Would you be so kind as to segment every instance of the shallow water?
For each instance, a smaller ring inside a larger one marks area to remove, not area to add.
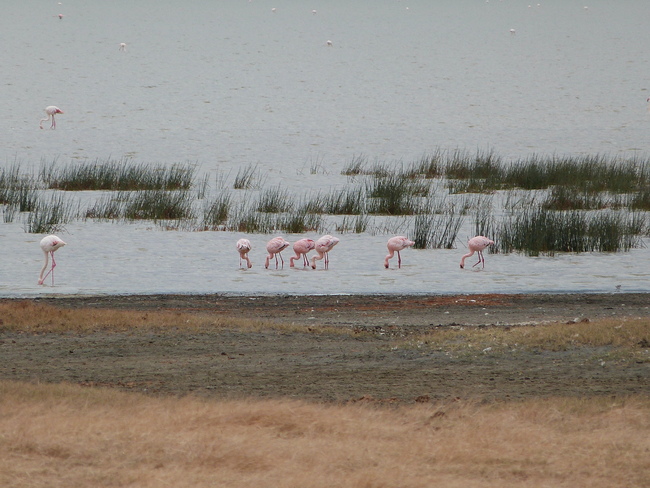
[[[347,183],[340,173],[356,154],[371,160],[408,163],[437,148],[491,148],[506,159],[536,154],[648,154],[650,117],[647,107],[650,33],[647,28],[647,1],[633,0],[622,3],[599,0],[581,4],[559,0],[535,4],[512,0],[406,1],[383,2],[251,1],[66,1],[62,3],[28,0],[5,5],[0,20],[4,73],[0,93],[5,108],[0,123],[0,165],[20,164],[27,167],[56,159],[65,164],[80,160],[131,157],[140,162],[196,162],[204,172],[231,180],[239,168],[256,163],[267,187],[279,183],[299,195]],[[589,254],[534,258],[517,255],[487,255],[486,270],[458,270],[458,262],[465,249],[405,251],[403,269],[382,269],[387,235],[343,235],[328,271],[263,270],[263,246],[271,236],[251,236],[255,268],[240,271],[234,245],[240,234],[217,232],[162,232],[147,224],[119,225],[75,222],[60,235],[70,244],[57,253],[56,287],[36,287],[41,258],[37,236],[24,233],[21,220],[1,226],[0,296],[58,293],[248,292],[276,293],[617,291],[650,291],[650,261],[647,248],[616,254]],[[56,130],[38,130],[45,105],[60,106]],[[463,228],[462,241],[472,233]]]

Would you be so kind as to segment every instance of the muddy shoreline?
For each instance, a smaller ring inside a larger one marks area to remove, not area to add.
[[[186,313],[213,313],[225,316],[249,317],[297,325],[299,331],[267,330],[258,331],[222,330],[181,331],[141,330],[133,333],[97,331],[85,334],[31,334],[3,331],[0,335],[0,379],[51,382],[70,382],[86,386],[102,386],[157,395],[194,395],[215,398],[285,397],[328,402],[372,401],[395,403],[427,402],[469,397],[495,401],[553,396],[650,395],[650,363],[620,360],[609,356],[608,348],[582,348],[561,352],[534,351],[494,354],[484,351],[462,354],[396,346],[394,340],[434,328],[452,326],[515,326],[521,324],[650,316],[650,295],[644,294],[512,295],[427,296],[399,295],[255,296],[187,295],[59,297],[36,298],[32,301],[68,308],[99,308],[133,310],[171,310]],[[342,334],[323,331],[323,327],[348,327],[358,333]]]

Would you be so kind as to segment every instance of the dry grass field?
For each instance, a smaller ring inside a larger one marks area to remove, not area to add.
[[[76,386],[15,383],[3,381],[0,386],[0,484],[5,488],[66,487],[211,487],[215,486],[324,487],[466,487],[587,486],[598,488],[650,486],[650,399],[563,398],[487,404],[459,402],[386,408],[373,404],[327,405],[285,400],[209,401],[193,398],[154,398],[106,389],[89,389]]]
[[[408,314],[402,310],[400,328],[344,326],[294,324],[191,310],[67,307],[17,300],[0,301],[0,486],[8,488],[185,487],[527,487],[650,487],[650,320],[639,306],[630,316],[591,320],[481,327],[457,325],[409,330]]]

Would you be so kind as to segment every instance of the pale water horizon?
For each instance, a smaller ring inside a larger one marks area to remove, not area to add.
[[[348,181],[340,172],[356,157],[392,164],[408,163],[439,150],[492,150],[506,160],[538,155],[600,155],[647,158],[650,148],[650,78],[648,4],[643,0],[578,2],[561,0],[534,3],[512,0],[329,2],[288,0],[190,1],[24,1],[5,4],[0,22],[4,75],[0,90],[5,107],[0,122],[0,167],[19,166],[36,171],[41,164],[128,158],[146,164],[196,163],[200,172],[230,182],[239,169],[254,164],[267,187],[280,184],[297,195],[340,187]],[[0,270],[0,296],[40,296],[44,294],[197,293],[370,293],[585,292],[650,291],[650,263],[647,246],[622,253],[557,254],[553,257],[487,253],[485,270],[458,268],[471,227],[469,220],[460,232],[456,250],[404,250],[402,269],[382,269],[388,230],[344,235],[332,253],[329,271],[288,269],[288,251],[284,270],[263,269],[263,247],[271,235],[251,235],[254,268],[240,271],[234,244],[244,234],[225,232],[162,231],[151,223],[119,224],[74,221],[59,234],[69,244],[57,252],[56,287],[36,285],[42,259],[38,235],[25,233],[24,217],[0,225],[3,248]],[[56,130],[38,128],[48,105],[60,107]],[[311,235],[285,235],[291,242]],[[324,233],[336,233],[331,223]]]

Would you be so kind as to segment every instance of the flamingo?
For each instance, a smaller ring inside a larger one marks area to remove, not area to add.
[[[329,258],[328,254],[335,245],[339,243],[339,239],[330,235],[325,235],[318,239],[315,244],[315,250],[318,255],[313,257],[311,261],[311,267],[316,270],[316,261],[324,258],[325,269],[328,269],[329,262]]]
[[[237,241],[236,246],[238,251],[240,255],[240,269],[242,266],[242,259],[246,261],[248,268],[252,268],[252,263],[249,259],[248,254],[252,247],[250,241],[247,239],[242,238]]]
[[[282,268],[284,263],[281,253],[281,251],[287,248],[291,244],[282,237],[280,236],[272,239],[267,243],[266,248],[269,254],[266,258],[265,264],[265,268],[268,268],[270,259],[275,256],[276,270],[278,266],[278,261],[277,256],[279,255],[282,262]]]
[[[415,242],[410,240],[404,236],[396,236],[389,239],[387,243],[387,246],[389,253],[385,258],[384,264],[385,268],[389,268],[389,260],[393,258],[394,254],[397,253],[398,259],[398,267],[401,268],[401,260],[400,251],[405,249],[415,244]]]
[[[119,44],[119,50],[122,51],[126,51],[126,43],[123,42]]]
[[[49,120],[51,116],[52,123],[51,124],[51,129],[56,129],[55,114],[61,113],[59,114],[61,114],[65,113],[58,108],[59,107],[53,106],[49,106],[45,108],[45,112],[48,116],[45,118],[40,120],[40,124],[39,125],[40,129],[43,129],[42,122]]]
[[[296,255],[290,258],[290,267],[294,267],[294,261],[298,259],[302,256],[303,260],[303,266],[309,266],[309,261],[307,257],[308,253],[315,248],[315,241],[311,239],[306,238],[296,241],[293,245],[293,249]]]
[[[42,285],[46,277],[51,273],[52,275],[52,285],[54,285],[54,268],[57,266],[54,258],[54,252],[60,248],[66,245],[66,243],[58,237],[54,235],[49,235],[40,240],[40,246],[45,256],[45,261],[40,273],[38,284]],[[44,273],[48,265],[50,254],[52,259],[52,266],[45,276]]]
[[[471,256],[476,252],[479,258],[478,262],[473,265],[474,266],[479,265],[477,264],[482,263],[483,269],[485,261],[483,255],[483,250],[489,246],[494,244],[494,241],[486,237],[482,236],[478,236],[471,238],[468,242],[468,247],[470,252],[464,255],[461,260],[460,264],[460,268],[464,268],[465,259]]]

